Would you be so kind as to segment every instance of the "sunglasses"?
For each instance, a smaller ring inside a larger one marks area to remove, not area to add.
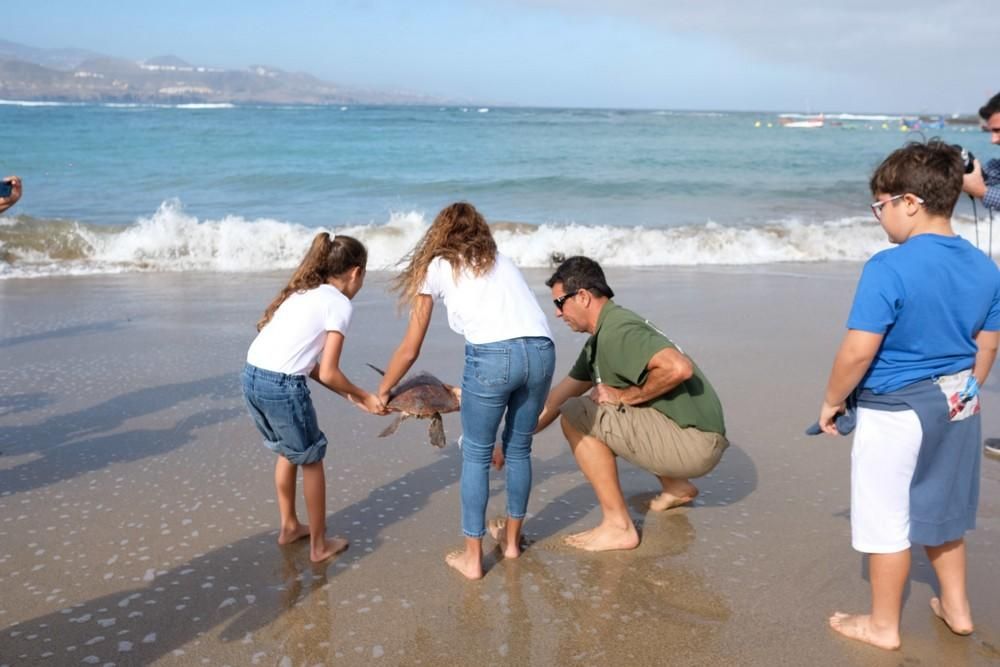
[[[564,305],[567,300],[578,294],[580,290],[571,293],[567,293],[557,298],[553,299],[553,303],[558,311],[562,311]]]

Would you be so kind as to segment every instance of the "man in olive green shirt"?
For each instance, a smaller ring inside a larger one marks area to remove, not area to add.
[[[557,315],[573,330],[591,334],[568,376],[552,389],[539,420],[538,431],[546,427],[561,414],[560,424],[581,469],[594,489],[604,517],[595,529],[567,536],[566,544],[590,551],[630,549],[639,545],[639,537],[629,514],[619,483],[616,458],[621,457],[657,476],[663,491],[649,504],[652,510],[663,510],[691,502],[699,491],[688,479],[707,475],[718,463],[728,444],[720,401],[710,383],[689,357],[647,320],[611,301],[613,294],[598,263],[580,255],[565,260],[546,283],[551,289]]]

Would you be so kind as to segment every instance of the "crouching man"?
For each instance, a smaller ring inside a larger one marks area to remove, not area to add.
[[[689,480],[706,474],[716,467],[727,445],[722,406],[711,384],[689,357],[648,320],[616,304],[601,267],[593,260],[579,255],[565,260],[546,283],[551,288],[556,313],[572,330],[591,334],[568,376],[551,390],[539,421],[538,431],[545,428],[561,415],[560,424],[578,464],[595,491],[603,516],[597,528],[568,536],[565,543],[584,550],[599,551],[636,548],[639,536],[629,514],[619,482],[616,457],[620,457],[657,476],[663,490],[651,503],[651,509],[660,511],[691,502],[699,491]]]

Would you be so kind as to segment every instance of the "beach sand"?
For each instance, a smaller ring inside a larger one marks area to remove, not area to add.
[[[408,421],[391,438],[377,438],[387,419],[369,416],[314,384],[314,400],[327,436],[328,531],[351,539],[349,551],[322,566],[310,565],[306,542],[278,548],[272,453],[264,449],[242,402],[237,379],[256,320],[288,275],[146,274],[0,282],[0,665],[40,664],[285,665],[343,664],[718,665],[984,665],[1000,660],[1000,461],[984,459],[978,529],[969,535],[969,588],[978,631],[968,639],[952,635],[928,608],[934,578],[923,552],[916,553],[902,621],[903,648],[891,654],[841,638],[826,626],[830,612],[868,610],[869,592],[864,559],[849,547],[849,439],[803,436],[803,429],[814,420],[860,267],[854,263],[826,265],[608,271],[618,302],[651,318],[698,362],[722,396],[732,445],[713,474],[697,482],[703,493],[692,506],[658,514],[643,509],[657,487],[654,477],[622,462],[621,480],[643,538],[635,551],[591,555],[562,546],[561,536],[596,524],[596,501],[555,426],[535,438],[534,483],[525,532],[532,544],[519,560],[504,561],[487,537],[487,574],[481,582],[467,582],[442,562],[445,553],[459,547],[459,448],[432,449],[424,422]],[[385,290],[387,276],[373,273],[359,296],[342,366],[353,380],[373,388],[378,378],[364,363],[384,364],[405,328]],[[449,331],[440,305],[417,368],[457,383],[463,358],[461,338]],[[553,317],[542,269],[525,272],[551,319],[558,349],[557,379],[566,373],[584,340]],[[1000,435],[1000,370],[984,387],[984,434]],[[503,514],[503,479],[495,476],[489,517]],[[457,414],[444,418],[449,441],[460,435]]]

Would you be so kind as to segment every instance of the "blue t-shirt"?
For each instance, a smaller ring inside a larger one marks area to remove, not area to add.
[[[865,264],[847,324],[848,328],[884,335],[883,342],[860,386],[876,393],[889,393],[918,381],[972,368],[977,350],[974,337],[982,330],[1000,331],[1000,269],[983,253],[963,238],[921,233],[896,247],[877,253]]]

